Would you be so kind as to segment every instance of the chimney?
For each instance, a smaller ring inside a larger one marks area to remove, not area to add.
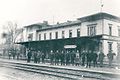
[[[73,21],[67,20],[68,23],[69,21],[69,23]]]
[[[44,26],[45,25],[48,25],[48,21],[43,21]]]
[[[61,23],[57,22],[58,25]]]

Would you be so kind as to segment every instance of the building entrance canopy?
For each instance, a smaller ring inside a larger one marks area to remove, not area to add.
[[[19,43],[17,44],[22,44],[23,45],[27,48],[31,49],[32,51],[32,49],[35,50],[40,50],[44,52],[48,52],[52,50],[54,51],[61,50],[71,49],[80,50],[87,49],[88,50],[89,49],[94,50],[92,49],[96,48],[96,45],[98,48],[101,38],[103,37],[100,35],[96,35],[98,36],[90,37],[91,36],[87,37],[89,36],[85,37],[81,37],[77,38],[79,37],[73,38],[59,39],[50,40],[36,41],[25,42]]]

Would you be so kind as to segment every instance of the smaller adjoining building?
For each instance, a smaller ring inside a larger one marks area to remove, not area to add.
[[[28,49],[35,50],[39,50],[47,54],[48,53],[52,50],[55,51],[59,50],[62,51],[62,50],[64,51],[68,50],[69,51],[74,50],[78,50],[81,52],[84,50],[100,51],[104,53],[106,55],[111,51],[113,51],[119,59],[120,53],[120,18],[116,16],[106,13],[95,13],[97,14],[90,15],[83,17],[79,18],[75,21],[69,21],[62,23],[58,23],[54,25],[49,25],[47,21],[45,21],[42,23],[29,25],[24,27],[23,36],[24,41],[20,42],[17,42],[17,43],[25,46],[27,50]]]

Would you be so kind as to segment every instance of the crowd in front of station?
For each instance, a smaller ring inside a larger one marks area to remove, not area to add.
[[[33,50],[35,51],[28,50],[27,55],[27,60],[28,64],[32,59],[34,62],[35,63],[48,63],[48,62],[52,65],[67,65],[80,66],[78,65],[84,66],[90,68],[91,66],[96,67],[101,66],[99,67],[103,67],[104,57],[105,57],[104,53],[96,51],[86,50],[84,50],[81,52],[77,50],[75,52],[74,50],[70,51],[62,51],[58,50],[54,51],[52,49],[49,53],[49,55],[46,61],[46,56],[47,56],[44,52],[40,51]],[[108,60],[109,64],[110,67],[114,58],[115,54],[115,53],[112,52],[114,51],[110,51],[107,55]]]

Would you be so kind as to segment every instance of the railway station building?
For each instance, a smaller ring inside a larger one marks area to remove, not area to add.
[[[84,50],[89,51],[87,50],[96,51],[98,52],[101,51],[106,55],[110,52],[108,51],[113,51],[117,56],[118,58],[120,55],[120,18],[116,16],[106,13],[97,13],[95,14],[86,16],[79,18],[78,18],[74,21],[69,21],[62,23],[58,23],[54,25],[49,25],[47,21],[42,22],[44,23],[40,23],[29,25],[24,27],[24,30],[22,34],[23,36],[22,35],[23,40],[17,40],[16,44],[17,43],[20,44],[26,47],[26,49],[41,51],[47,54],[50,53],[51,50],[55,51],[59,50],[60,51],[72,51],[72,50],[81,52]]]

